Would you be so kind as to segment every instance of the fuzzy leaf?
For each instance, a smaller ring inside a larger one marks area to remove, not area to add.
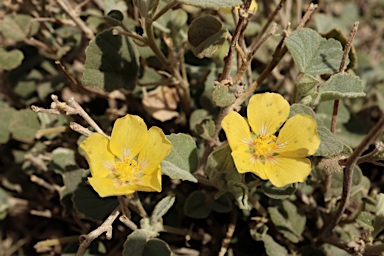
[[[292,33],[285,41],[287,47],[300,71],[303,73],[314,75],[321,74],[332,74],[338,71],[341,62],[343,51],[341,43],[333,39],[324,39],[314,30],[307,28],[302,28]]]
[[[22,41],[25,39],[34,35],[38,32],[40,26],[39,22],[33,20],[33,17],[23,14],[19,14],[15,15],[6,15],[0,23],[0,32],[6,37],[12,39],[16,41]]]
[[[266,234],[265,234],[262,239],[262,240],[264,243],[265,249],[268,256],[283,256],[288,255],[288,250],[287,252],[286,248],[274,241],[274,240],[270,235]]]
[[[159,202],[158,202],[153,211],[151,217],[150,221],[154,224],[158,222],[162,216],[164,216],[173,205],[175,201],[175,197],[174,195],[170,195],[165,197]]]
[[[287,200],[277,201],[277,206],[272,207],[268,207],[268,212],[270,215],[272,221],[278,230],[289,240],[294,243],[298,243],[301,238],[301,235],[304,230],[306,221],[306,216],[302,215],[297,212],[297,208],[294,204]]]
[[[11,120],[12,116],[16,111],[15,109],[10,107],[5,107],[3,105],[1,109],[0,107],[0,144],[8,142],[11,132],[9,128],[9,121]]]
[[[118,206],[118,201],[116,197],[100,198],[97,193],[93,190],[91,186],[83,182],[77,188],[74,193],[72,197],[73,202],[75,207],[79,212],[84,214],[85,216],[94,220],[103,220]]]
[[[193,182],[197,182],[197,180],[192,174],[197,168],[199,163],[199,159],[197,153],[196,145],[194,141],[191,136],[184,134],[174,134],[166,136],[171,142],[173,146],[171,151],[169,155],[165,158],[161,164],[162,170],[164,174],[174,179],[178,179],[187,180]]]
[[[192,218],[198,219],[202,219],[207,218],[211,211],[211,205],[207,200],[206,196],[203,192],[199,191],[193,191],[188,197],[184,205],[184,213],[188,216]]]
[[[147,234],[145,231],[141,230],[136,230],[131,233],[127,238],[127,239],[124,244],[124,248],[123,253],[124,256],[142,256],[143,254],[145,245],[147,241]]]
[[[270,181],[263,182],[263,183],[261,187],[262,191],[269,197],[275,199],[283,199],[287,198],[293,194],[294,194],[297,189],[297,183],[295,183],[289,184],[283,187],[274,187]]]
[[[243,1],[241,0],[179,0],[179,2],[203,8],[210,8],[214,9],[230,7],[238,6],[243,4]]]
[[[0,69],[9,70],[15,69],[17,67],[21,64],[23,59],[24,59],[24,55],[21,51],[16,49],[9,51],[3,50],[5,49],[0,48]]]
[[[213,101],[216,105],[220,107],[224,107],[228,106],[234,102],[236,98],[235,97],[232,93],[229,93],[229,90],[227,86],[220,84],[218,85],[216,85],[212,96]]]
[[[364,87],[361,79],[357,76],[350,74],[344,73],[342,74],[338,74],[334,75],[323,84],[320,86],[319,90],[321,101],[333,100],[345,98],[350,98],[365,97],[366,94],[363,91]]]
[[[36,132],[39,130],[40,126],[36,113],[31,110],[27,109],[23,110],[19,110],[13,114],[8,127],[11,132],[13,137],[18,140],[21,141],[26,141],[24,142],[32,141],[35,137]]]
[[[227,36],[227,30],[222,28],[222,24],[218,19],[213,16],[209,15],[205,15],[194,19],[190,25],[188,29],[188,40],[191,46],[191,49],[195,56],[199,58],[210,57],[225,43]]]
[[[134,45],[129,38],[125,36],[115,35],[112,34],[112,28],[99,34],[92,40],[86,50],[86,59],[82,81],[83,85],[95,86],[101,89],[109,92],[115,90],[123,88],[129,90],[133,90],[134,88],[139,69],[138,54],[135,43]]]
[[[323,126],[319,126],[318,128],[318,132],[320,137],[321,142],[319,147],[315,154],[313,155],[318,156],[323,156],[327,157],[334,156],[339,153],[343,150],[343,143],[333,134],[328,129]]]
[[[374,230],[372,233],[372,237],[375,238],[384,228],[384,195],[383,193],[379,193],[377,196],[376,213],[376,214],[373,225],[374,229]]]

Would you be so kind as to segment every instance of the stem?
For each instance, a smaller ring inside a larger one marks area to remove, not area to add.
[[[152,22],[154,22],[158,19],[169,10],[178,4],[178,1],[177,0],[173,0],[168,3],[158,12],[156,14],[152,19]]]
[[[359,158],[366,149],[376,138],[384,129],[384,115],[378,122],[370,131],[352,153],[348,159],[347,159],[344,171],[343,188],[341,201],[338,209],[336,215],[326,222],[327,223],[321,231],[319,237],[322,238],[328,235],[328,233],[334,229],[334,228],[339,222],[347,206],[349,199],[352,183],[353,171],[354,167],[357,162]]]
[[[91,243],[94,240],[98,237],[103,233],[106,232],[106,236],[108,240],[112,238],[112,225],[115,219],[119,216],[120,212],[119,210],[120,206],[118,206],[102,224],[96,229],[89,233],[90,234],[80,236],[80,245],[76,253],[76,256],[82,256],[84,253],[86,249]]]
[[[232,79],[232,83],[235,84],[240,81],[244,73],[247,69],[248,68],[251,61],[256,52],[266,40],[276,32],[277,28],[277,24],[275,23],[273,23],[271,28],[268,34],[263,37],[255,46],[252,50],[246,57],[245,61],[242,64],[240,68],[236,74]]]
[[[276,66],[287,52],[288,51],[287,47],[283,47],[283,43],[285,38],[283,38],[279,43],[276,48],[271,61],[263,71],[255,82],[239,97],[234,101],[231,105],[221,109],[216,119],[215,126],[215,131],[212,137],[212,141],[219,141],[218,136],[221,129],[221,122],[226,115],[231,111],[240,107],[243,102],[254,93],[254,90],[263,82]],[[318,6],[311,3],[310,5],[296,29],[299,29],[303,27],[317,7]]]
[[[57,2],[60,6],[72,19],[76,24],[80,30],[84,33],[87,39],[92,40],[95,36],[92,31],[79,16],[77,12],[73,9],[67,1],[63,0],[57,0]]]
[[[349,37],[343,53],[342,59],[339,68],[339,72],[340,74],[344,73],[345,69],[346,61],[348,57],[348,55],[352,46],[352,42],[355,37],[356,34],[358,29],[359,23],[360,22],[356,21],[350,31]],[[334,102],[332,118],[330,131],[334,134],[335,134],[337,119],[338,112],[339,100],[335,100]]]
[[[224,60],[225,62],[222,74],[220,78],[220,81],[228,80],[231,81],[230,76],[230,71],[231,69],[235,51],[241,32],[247,23],[248,14],[240,14],[240,17],[235,29],[234,34],[233,34],[230,46],[228,53]],[[247,0],[245,7],[246,12],[248,12],[251,2],[251,0]]]

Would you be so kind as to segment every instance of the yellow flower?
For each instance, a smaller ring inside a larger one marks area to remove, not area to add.
[[[134,115],[126,115],[125,117],[117,119],[114,125],[110,139],[98,133],[94,133],[79,145],[85,152],[92,176],[88,180],[90,184],[100,197],[123,195],[129,195],[137,191],[144,191],[148,192],[155,191],[160,192],[162,188],[161,185],[161,169],[160,164],[165,157],[169,154],[172,147],[171,143],[165,136],[162,130],[157,127],[152,127],[148,130],[142,118]]]
[[[275,187],[282,187],[288,184],[296,182],[303,182],[309,174],[311,170],[311,161],[306,157],[314,154],[318,149],[320,142],[316,122],[311,116],[303,114],[298,114],[287,120],[290,110],[289,103],[279,94],[269,93],[255,95],[251,97],[247,110],[248,121],[234,111],[230,112],[222,121],[222,126],[226,134],[234,162],[239,173],[252,172],[264,180],[269,180]],[[274,135],[284,122],[286,123],[280,130],[278,135]]]

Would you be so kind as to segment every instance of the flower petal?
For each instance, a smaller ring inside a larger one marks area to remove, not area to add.
[[[221,124],[226,134],[229,145],[232,151],[241,150],[245,151],[249,148],[249,144],[253,142],[249,126],[247,122],[241,115],[234,111],[233,111],[226,115],[223,120]]]
[[[143,142],[143,147],[138,156],[138,162],[140,166],[141,170],[144,174],[149,174],[156,170],[160,164],[164,159],[170,152],[172,148],[172,144],[165,136],[163,132],[160,128],[156,127],[151,127],[148,132],[148,138],[144,144]]]
[[[162,181],[161,177],[162,173],[161,168],[159,165],[158,167],[155,171],[148,175],[143,176],[140,180],[142,182],[139,184],[135,185],[135,190],[139,191],[152,192],[156,191],[157,192],[161,192],[162,188]]]
[[[108,176],[114,167],[115,160],[115,156],[108,149],[109,140],[104,136],[98,133],[94,133],[90,136],[80,144],[81,149],[85,152],[87,161],[88,161],[91,173],[93,177],[101,177],[103,178]]]
[[[282,187],[288,184],[296,182],[304,182],[307,177],[311,171],[311,161],[306,158],[295,158],[275,157],[275,161],[272,162],[268,161],[265,164],[266,171],[265,172],[268,178],[273,185],[277,187]]]
[[[237,151],[233,151],[231,154],[238,172],[241,173],[251,172],[258,176],[259,177],[264,180],[268,179],[268,178],[265,172],[265,168],[263,164],[261,162],[253,160],[251,154],[246,152]]]
[[[146,125],[141,117],[135,115],[131,115],[127,114],[125,117],[117,119],[114,125],[112,132],[109,146],[112,153],[116,155],[119,159],[123,159],[125,157],[135,157],[139,153],[146,141],[148,136],[147,126]]]
[[[252,131],[258,135],[271,135],[275,133],[282,125],[288,117],[290,111],[290,107],[288,102],[279,94],[275,93],[265,93],[261,94],[257,94],[251,97],[247,109],[247,115],[248,121],[252,129]]]
[[[303,114],[297,114],[288,120],[280,131],[277,140],[277,145],[283,145],[283,148],[278,151],[279,154],[285,157],[304,157],[312,155],[316,152],[320,144],[320,138],[317,131],[317,123],[311,116]]]
[[[116,186],[116,181],[112,179],[108,178],[99,178],[92,177],[88,178],[88,181],[93,188],[98,194],[100,197],[117,196],[125,195],[129,195],[133,194],[136,190],[132,189],[132,186]]]

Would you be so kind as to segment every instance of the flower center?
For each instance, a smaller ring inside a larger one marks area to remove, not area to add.
[[[141,174],[140,170],[141,168],[137,161],[131,158],[127,157],[125,157],[122,161],[115,163],[114,167],[113,178],[116,179],[117,185],[125,185],[129,183],[138,183],[140,176],[141,178]]]
[[[250,148],[254,158],[263,162],[264,163],[267,159],[271,161],[272,157],[277,155],[277,152],[278,146],[276,142],[277,139],[275,135],[258,135],[254,141],[253,140],[253,144]]]

